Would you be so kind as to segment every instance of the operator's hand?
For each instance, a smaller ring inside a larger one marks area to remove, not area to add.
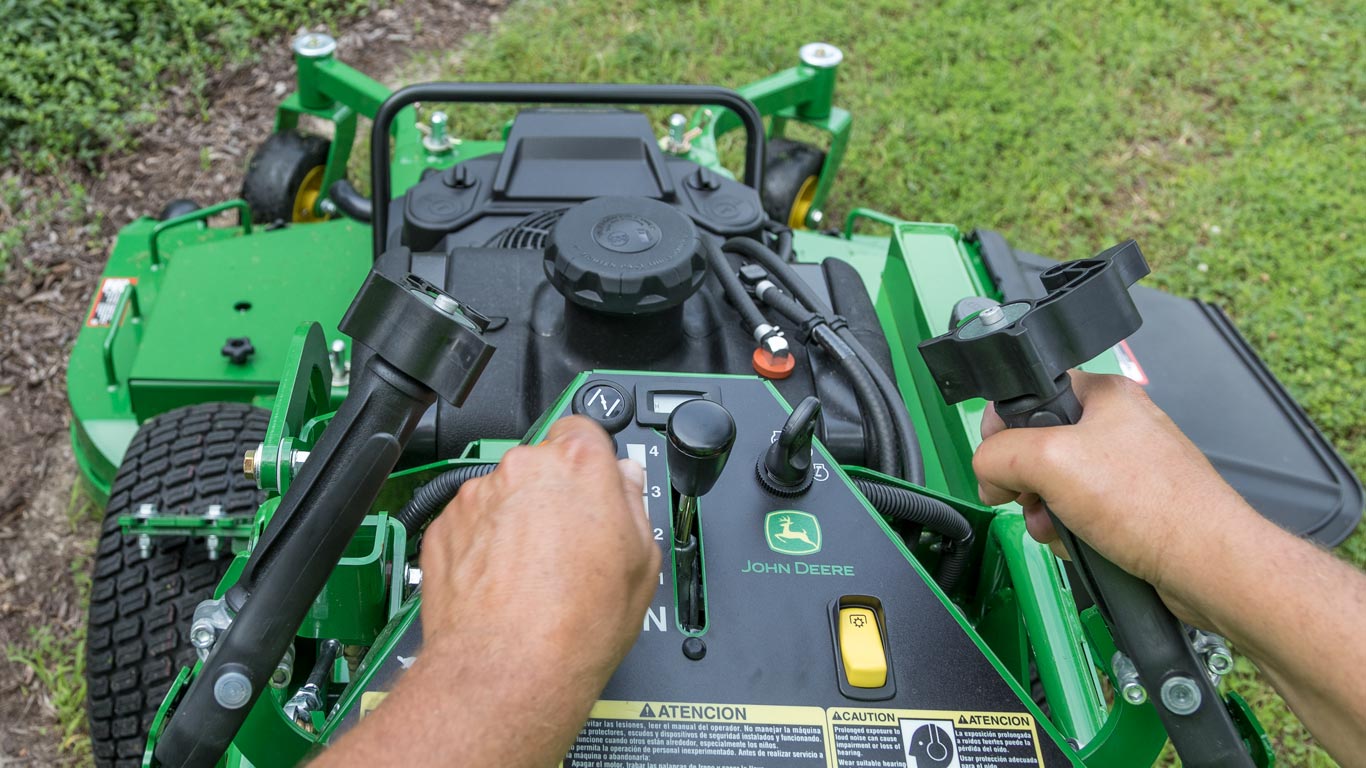
[[[973,460],[984,503],[1021,502],[1030,534],[1062,553],[1041,498],[1067,527],[1120,567],[1152,583],[1170,609],[1184,621],[1227,637],[1237,651],[1253,659],[1320,743],[1344,766],[1366,768],[1366,696],[1366,645],[1353,640],[1366,632],[1366,575],[1273,524],[1250,507],[1143,391],[1127,378],[1072,372],[1073,384],[1084,410],[1078,425],[1008,430],[993,410],[983,420],[984,440]]]
[[[642,502],[643,469],[631,460],[618,462],[606,433],[591,420],[575,416],[554,423],[542,445],[512,448],[490,475],[468,481],[423,537],[423,644],[417,659],[380,706],[313,765],[331,768],[369,768],[378,765],[538,768],[555,765],[564,757],[607,681],[642,629],[645,609],[659,582],[660,548],[653,540]]]
[[[1037,540],[1051,544],[1058,555],[1064,554],[1041,498],[1071,530],[1120,567],[1162,589],[1173,567],[1185,566],[1183,544],[1210,529],[1215,517],[1240,519],[1253,512],[1167,416],[1148,398],[1139,385],[1124,377],[1072,371],[1072,383],[1084,410],[1080,423],[1070,426],[1008,430],[992,408],[983,418],[983,440],[973,460],[982,502],[994,505],[1017,500],[1024,509],[1028,530]],[[1171,594],[1163,593],[1170,607],[1189,620],[1192,616]]]
[[[593,421],[576,415],[553,424],[543,444],[512,448],[489,476],[468,481],[425,535],[422,549],[424,634],[438,642],[448,640],[499,648],[501,654],[519,654],[522,674],[543,670],[554,679],[549,684],[568,684],[596,694],[640,633],[646,605],[656,589],[660,558],[642,502],[643,467],[630,460],[617,461],[608,435]]]

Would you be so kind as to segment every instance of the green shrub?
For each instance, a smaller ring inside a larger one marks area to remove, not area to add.
[[[191,93],[199,93],[211,70],[252,57],[251,40],[367,7],[365,0],[327,0],[319,4],[297,0],[99,0],[0,0],[0,150],[4,163],[42,170],[71,158],[87,164],[103,152],[127,147],[131,125],[153,121],[169,83],[187,82]]]

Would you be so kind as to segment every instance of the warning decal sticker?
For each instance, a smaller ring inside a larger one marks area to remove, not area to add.
[[[1029,714],[972,712],[831,708],[829,715],[837,766],[879,766],[917,768],[1000,768],[1043,765],[1034,718]]]
[[[827,724],[824,710],[818,707],[774,706],[741,704],[626,701],[599,701],[562,765],[566,768],[623,768],[648,765],[681,768],[765,768],[769,766],[806,766],[824,768],[829,765]]]
[[[121,298],[129,286],[136,283],[136,278],[105,278],[101,284],[94,304],[88,316],[86,324],[90,327],[109,327],[114,321],[113,315]]]
[[[783,766],[874,768],[990,768],[1039,767],[1044,765],[1034,717],[1024,713],[849,708],[645,701],[599,701],[562,764],[563,768],[635,768],[648,765],[669,768],[765,768]]]

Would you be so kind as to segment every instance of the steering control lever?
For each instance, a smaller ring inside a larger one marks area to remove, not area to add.
[[[349,393],[281,501],[239,577],[224,597],[234,616],[171,717],[154,753],[161,766],[198,768],[215,764],[236,734],[267,683],[276,660],[282,656],[393,469],[420,418],[438,397],[460,406],[494,351],[480,336],[488,321],[426,281],[411,275],[400,282],[373,270],[340,324],[340,329],[374,353],[353,377]]]
[[[734,419],[724,406],[706,399],[694,399],[682,403],[670,414],[666,428],[667,445],[666,452],[670,481],[677,498],[673,521],[673,541],[676,589],[680,621],[686,629],[699,630],[705,627],[701,570],[699,566],[699,537],[694,533],[698,498],[711,490],[723,470],[735,441],[736,429]]]
[[[1143,322],[1127,288],[1150,271],[1135,241],[1129,240],[1090,258],[1057,265],[1040,275],[1047,295],[1039,300],[1014,302],[984,309],[950,332],[920,344],[920,351],[946,402],[952,404],[977,396],[995,401],[998,414],[1009,428],[1070,425],[1082,418],[1082,407],[1072,388],[1068,370],[1092,358],[1132,334]],[[1117,647],[1131,659],[1141,682],[1156,694],[1153,699],[1160,718],[1185,766],[1203,768],[1254,765],[1237,729],[1180,621],[1169,611],[1152,586],[1119,568],[1065,528],[1049,509],[1050,516],[1084,586],[1114,636]]]

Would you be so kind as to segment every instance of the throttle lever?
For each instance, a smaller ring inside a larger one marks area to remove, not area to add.
[[[1073,390],[1068,370],[1090,359],[1132,334],[1143,322],[1127,288],[1150,271],[1136,242],[1130,239],[1091,258],[1059,264],[1040,276],[1047,294],[1042,299],[1015,302],[983,310],[954,329],[918,346],[948,405],[978,396],[994,401],[998,414],[1009,429],[1071,425],[1082,419],[1082,407]],[[1132,660],[1142,682],[1156,694],[1153,699],[1160,718],[1185,766],[1203,768],[1255,765],[1181,623],[1164,604],[1153,587],[1118,567],[1076,536],[1047,510],[1084,586],[1112,633],[1118,648]]]

